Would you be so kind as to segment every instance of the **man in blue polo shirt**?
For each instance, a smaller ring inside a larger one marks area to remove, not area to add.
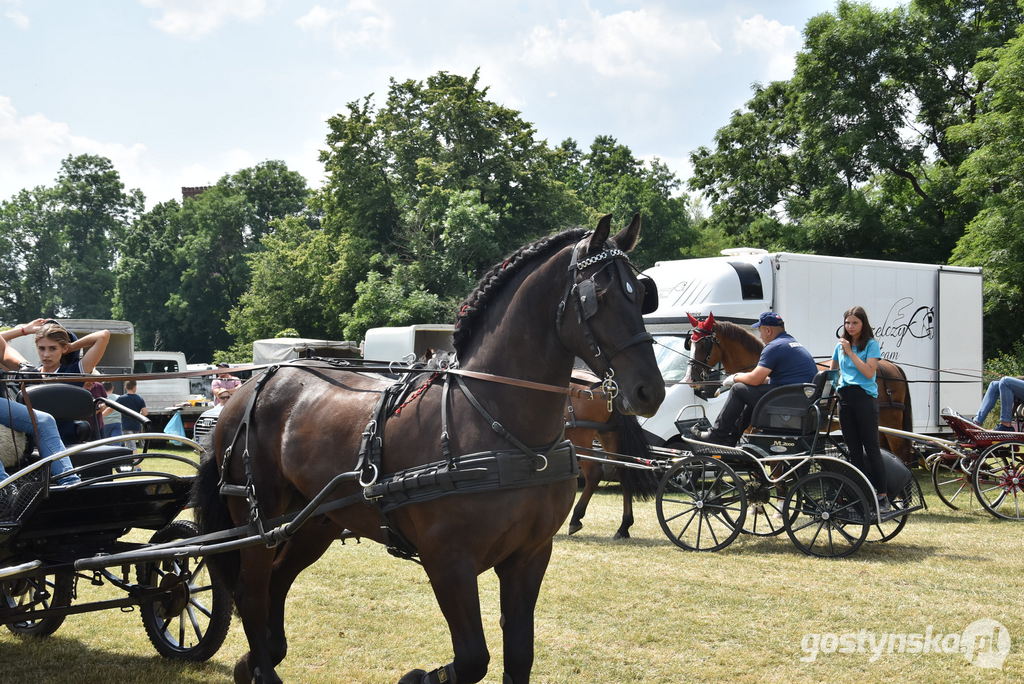
[[[742,433],[750,424],[753,409],[759,399],[772,389],[783,385],[808,383],[812,381],[818,370],[811,353],[785,330],[784,322],[779,314],[769,311],[761,314],[758,322],[752,326],[758,330],[764,346],[757,365],[752,371],[730,375],[723,382],[723,390],[732,388],[728,398],[711,430],[694,432],[698,439],[724,445],[734,446]]]

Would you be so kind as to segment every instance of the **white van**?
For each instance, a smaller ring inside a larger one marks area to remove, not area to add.
[[[137,393],[143,397],[150,409],[175,406],[190,400],[191,394],[189,378],[168,378],[166,379],[139,381],[137,385]],[[186,356],[180,352],[154,351],[136,351],[134,357],[134,370],[135,374],[146,373],[178,373],[187,369]]]

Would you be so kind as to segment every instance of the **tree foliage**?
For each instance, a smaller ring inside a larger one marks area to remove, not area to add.
[[[229,328],[238,340],[268,335],[283,326],[281,300],[295,301],[293,323],[300,331],[360,340],[368,327],[446,321],[452,319],[455,305],[475,284],[480,273],[523,243],[611,212],[621,219],[641,210],[646,220],[641,259],[671,258],[696,239],[686,198],[673,196],[679,182],[662,163],[644,164],[610,136],[598,136],[589,152],[582,155],[571,140],[552,150],[520,113],[490,100],[477,72],[467,77],[441,71],[423,81],[392,81],[383,105],[377,108],[370,96],[354,102],[328,121],[327,147],[320,155],[329,177],[316,202],[321,219],[317,224],[293,225],[264,240],[264,250],[252,257],[254,279],[232,314]],[[302,291],[312,293],[322,307],[307,306]]]
[[[972,122],[951,129],[951,138],[955,143],[974,150],[963,164],[958,194],[980,205],[980,210],[970,222],[953,255],[955,264],[985,266],[984,293],[987,318],[992,324],[986,326],[986,337],[993,348],[1008,349],[1024,335],[1024,234],[1024,140],[1024,37],[1017,37],[1001,49],[990,51],[976,67],[977,80],[986,84],[977,97],[979,113]]]
[[[54,185],[21,191],[11,199],[0,204],[0,244],[7,249],[7,262],[0,273],[4,294],[0,302],[0,319],[8,323],[30,320],[40,316],[54,316],[78,318],[110,318],[114,280],[112,271],[128,226],[143,210],[143,198],[138,190],[126,192],[118,174],[109,160],[91,154],[63,159]]]
[[[1021,68],[1020,56],[1004,45],[1016,35],[1024,16],[1021,4],[1013,0],[913,0],[908,6],[887,10],[842,0],[834,11],[813,17],[807,24],[791,80],[755,86],[752,98],[716,134],[714,147],[702,147],[693,153],[694,174],[689,184],[711,202],[711,213],[704,228],[751,246],[840,255],[941,263],[951,260],[986,266],[986,310],[1024,320],[1019,271],[1014,267],[1018,205],[1014,197],[990,198],[986,190],[1003,187],[993,171],[997,165],[1007,181],[1012,157],[1019,138],[1019,122],[1003,121],[1003,137],[994,134],[994,118],[1007,117],[1011,90],[1012,70]],[[1002,348],[1018,332],[991,335],[988,341]]]
[[[122,256],[115,270],[116,280],[115,315],[135,322],[137,343],[140,348],[161,349],[171,345],[184,351],[190,359],[211,359],[214,350],[230,347],[232,337],[225,328],[229,313],[251,285],[249,256],[263,248],[261,240],[272,231],[275,220],[304,212],[308,193],[304,177],[275,160],[226,176],[199,195],[179,203],[174,201],[160,204],[139,219],[123,242]]]

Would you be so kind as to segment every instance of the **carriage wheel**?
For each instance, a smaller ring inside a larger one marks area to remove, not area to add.
[[[976,503],[973,494],[973,487],[971,479],[971,467],[965,463],[965,459],[952,454],[948,454],[935,460],[931,467],[931,479],[938,498],[948,507],[954,510],[964,509],[968,510],[973,509]]]
[[[213,581],[204,558],[183,557],[163,560],[157,563],[140,564],[137,568],[140,583],[168,589],[166,594],[140,606],[143,625],[152,644],[161,655],[169,658],[192,661],[206,661],[216,653],[226,637],[231,621],[232,602],[229,591]],[[183,539],[198,535],[199,530],[193,522],[179,519],[158,532],[150,539],[153,544]]]
[[[972,480],[975,494],[980,504],[991,514],[996,517],[1013,520],[1024,520],[1024,442],[1002,442],[993,445],[986,449],[977,460],[972,473]]]
[[[70,571],[61,573],[33,576],[3,583],[3,598],[10,609],[24,612],[28,619],[7,625],[8,629],[16,635],[31,637],[45,637],[53,634],[65,621],[66,616],[53,616],[36,619],[30,619],[33,611],[70,606],[73,592],[74,576]]]
[[[662,478],[656,498],[656,509],[662,529],[671,541],[685,550],[716,551],[730,544],[740,534],[746,511],[746,500],[744,482],[730,466],[718,460],[701,456],[691,456],[677,462]]]
[[[862,545],[868,533],[870,509],[860,489],[846,476],[836,472],[822,471],[800,478],[788,493],[785,503],[783,517],[786,522],[786,532],[795,546],[803,552],[811,556],[838,558],[852,554]]]

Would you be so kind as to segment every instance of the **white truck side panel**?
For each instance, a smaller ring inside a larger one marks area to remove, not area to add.
[[[938,275],[939,310],[946,324],[939,326],[938,348],[939,388],[939,407],[949,407],[964,415],[974,415],[979,404],[982,390],[981,371],[983,366],[982,349],[982,279],[975,274],[956,269],[941,268]]]
[[[126,374],[131,372],[133,365],[134,335],[134,327],[131,322],[124,321],[91,319],[57,319],[59,323],[79,337],[104,329],[110,330],[111,336],[106,351],[97,366],[102,374]],[[17,337],[8,343],[19,351],[29,363],[35,366],[39,363],[35,345],[34,335]]]
[[[453,351],[451,339],[455,326],[448,324],[420,324],[418,325],[374,328],[368,330],[363,344],[363,355],[365,359],[375,361],[405,361],[411,353],[416,359],[422,358],[427,348],[438,350]]]
[[[936,369],[938,365],[936,312],[939,266],[792,254],[776,255],[777,277],[773,309],[785,319],[788,331],[804,344],[819,361],[826,361],[831,357],[842,322],[842,313],[854,305],[861,305],[866,309],[884,357],[900,365],[910,380],[915,431],[934,432],[940,428]]]

